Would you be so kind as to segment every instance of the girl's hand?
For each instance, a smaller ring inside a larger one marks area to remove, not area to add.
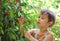
[[[25,37],[29,39],[30,37],[30,33],[26,31],[27,32],[23,32],[25,33]]]
[[[22,17],[18,18],[18,22],[21,23],[25,22],[27,20],[25,18],[21,16]]]

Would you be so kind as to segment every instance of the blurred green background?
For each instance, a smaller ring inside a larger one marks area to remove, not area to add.
[[[39,15],[39,11],[43,9],[47,9],[53,11],[55,13],[56,17],[56,21],[55,25],[51,28],[48,29],[53,32],[55,37],[55,41],[60,41],[60,0],[0,0],[0,41],[30,41],[24,37],[24,32],[25,30],[29,30],[33,28],[38,28],[38,26],[36,22]],[[22,30],[23,28],[22,33],[19,29],[19,27],[18,23],[17,18],[21,17],[21,16],[25,18],[26,20],[27,21],[22,24]]]

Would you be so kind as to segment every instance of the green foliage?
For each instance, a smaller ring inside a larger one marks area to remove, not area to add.
[[[42,9],[48,9],[53,11],[57,17],[57,19],[55,25],[51,28],[50,28],[52,32],[54,32],[55,37],[55,41],[59,41],[60,37],[60,32],[59,34],[60,30],[60,21],[59,23],[60,19],[60,14],[58,13],[60,13],[59,9],[60,11],[60,7],[59,3],[60,5],[60,0],[47,0],[49,1],[43,0],[4,0],[0,1],[0,41],[30,41],[24,37],[24,31],[34,28],[38,28],[37,23],[36,22],[39,15],[39,11]],[[22,32],[19,30],[17,18],[21,17],[21,16],[25,18],[26,18],[26,22],[22,24],[24,25],[21,26],[23,26],[22,29],[23,29]]]

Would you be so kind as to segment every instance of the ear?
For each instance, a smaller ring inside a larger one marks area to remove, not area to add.
[[[53,21],[49,22],[49,26],[51,26],[53,22],[51,22]]]

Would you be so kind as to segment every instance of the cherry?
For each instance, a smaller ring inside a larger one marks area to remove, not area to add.
[[[9,16],[8,11],[7,13],[6,11],[5,16]]]
[[[16,3],[20,2],[18,1],[20,0],[16,0]]]
[[[20,10],[20,13],[22,13],[22,10]]]
[[[0,3],[2,3],[2,0],[0,0]]]
[[[17,8],[20,9],[21,8],[19,4]]]

